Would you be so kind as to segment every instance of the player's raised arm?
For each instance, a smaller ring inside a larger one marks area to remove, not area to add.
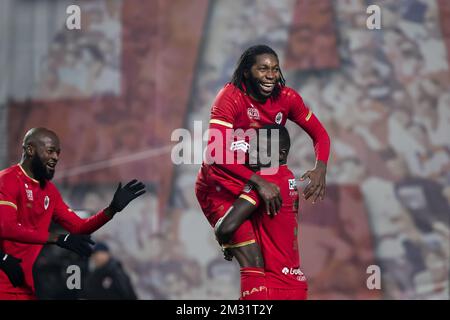
[[[71,233],[69,234],[56,235],[49,241],[61,247],[75,252],[82,256],[89,256],[92,252],[91,245],[96,244],[91,240],[89,235],[97,230],[113,218],[115,214],[121,211],[133,200],[145,193],[145,185],[137,180],[132,180],[123,186],[119,183],[112,200],[108,207],[89,218],[83,219],[76,215],[63,200],[56,190],[58,196],[53,218],[54,221]]]
[[[326,177],[327,165],[330,149],[330,139],[326,130],[318,119],[304,103],[303,100],[299,94],[292,90],[293,95],[289,118],[306,131],[313,141],[316,158],[316,163],[314,168],[305,172],[302,176],[301,180],[309,178],[310,182],[303,192],[305,199],[312,197],[313,203],[320,198],[322,201],[325,195],[326,183]]]

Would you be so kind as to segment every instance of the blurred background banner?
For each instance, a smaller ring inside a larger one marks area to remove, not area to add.
[[[327,179],[327,198],[320,204],[301,203],[299,239],[303,268],[310,281],[310,299],[449,299],[450,219],[450,4],[443,0],[335,0],[282,0],[191,0],[94,0],[88,1],[0,0],[0,166],[4,168],[19,161],[23,135],[30,127],[43,126],[56,130],[62,141],[62,153],[55,180],[67,202],[85,216],[108,205],[118,182],[138,178],[146,182],[150,191],[93,236],[108,244],[111,254],[121,260],[140,299],[237,299],[239,295],[239,269],[237,263],[224,260],[194,195],[194,184],[200,163],[173,165],[171,133],[178,128],[190,129],[193,141],[205,145],[201,135],[194,133],[194,121],[201,121],[204,131],[208,125],[210,108],[216,94],[230,78],[240,54],[250,45],[265,43],[277,51],[288,85],[298,91],[328,130],[332,143]],[[289,165],[298,177],[314,165],[314,152],[309,136],[291,122],[287,127],[293,137]],[[65,284],[64,263],[74,263],[72,258],[62,259],[53,250],[43,250],[36,278],[58,273]],[[73,3],[81,7],[81,30],[68,30],[66,8]],[[381,10],[381,30],[369,30],[366,25],[368,5],[377,4]],[[368,266],[378,266],[381,271],[381,290],[367,288]],[[51,293],[48,286],[39,293],[46,298],[68,297],[60,291]]]

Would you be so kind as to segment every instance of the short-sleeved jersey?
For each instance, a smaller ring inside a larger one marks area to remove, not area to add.
[[[211,118],[210,123],[223,125],[229,128],[240,128],[246,130],[250,128],[260,128],[268,124],[272,124],[276,123],[284,126],[288,118],[301,126],[310,120],[312,113],[304,103],[300,95],[295,91],[288,87],[282,87],[279,96],[275,98],[271,97],[262,103],[255,100],[243,92],[232,84],[227,84],[218,94],[211,110]]]
[[[57,188],[49,180],[42,189],[37,180],[33,179],[27,175],[20,165],[15,165],[0,172],[0,251],[13,256],[22,260],[21,264],[25,277],[25,286],[18,288],[13,287],[5,273],[0,270],[0,292],[34,294],[34,283],[32,273],[32,267],[42,248],[48,239],[49,233],[49,227],[52,219],[70,232],[75,233],[91,233],[111,219],[102,211],[88,219],[81,219],[65,204]],[[21,238],[20,242],[12,239]]]
[[[286,165],[281,165],[275,173],[271,175],[264,175],[265,179],[279,186],[282,199],[282,206],[278,214],[274,216],[269,216],[266,212],[265,206],[258,206],[259,202],[257,196],[254,191],[242,194],[241,197],[248,197],[250,202],[252,199],[258,207],[257,211],[252,214],[252,221],[254,226],[254,230],[263,255],[266,275],[266,281],[268,288],[286,288],[299,287],[303,288],[307,287],[306,278],[300,268],[300,257],[298,241],[298,213],[299,195],[296,184],[296,180],[293,174]]]

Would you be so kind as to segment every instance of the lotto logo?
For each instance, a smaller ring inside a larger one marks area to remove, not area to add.
[[[289,268],[285,267],[282,269],[282,273],[286,275],[289,273]]]

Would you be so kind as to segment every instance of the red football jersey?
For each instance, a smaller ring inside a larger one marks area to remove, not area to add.
[[[102,211],[87,219],[81,219],[65,204],[58,190],[50,181],[46,183],[45,187],[41,188],[38,181],[28,176],[20,165],[15,165],[0,172],[0,251],[23,260],[21,264],[25,277],[25,286],[17,288],[13,287],[5,273],[0,269],[0,292],[34,294],[34,283],[32,273],[32,267],[42,248],[48,239],[49,234],[48,230],[52,219],[71,233],[80,234],[90,234],[111,219]]]
[[[229,82],[218,94],[211,109],[210,130],[210,136],[205,160],[202,166],[209,166],[208,173],[219,181],[225,181],[230,180],[235,181],[242,186],[254,173],[240,163],[225,163],[226,156],[231,152],[236,152],[230,159],[236,159],[239,153],[246,152],[245,147],[238,144],[234,150],[231,145],[236,136],[230,136],[228,129],[240,129],[244,130],[261,128],[265,125],[275,123],[283,125],[290,119],[304,129],[312,137],[317,159],[326,163],[328,159],[330,143],[328,134],[319,121],[304,103],[300,95],[294,90],[286,86],[281,88],[280,94],[277,98],[271,97],[264,103],[258,102]],[[214,144],[218,138],[211,135],[212,129],[223,132],[223,150],[216,150]],[[197,178],[200,184],[207,184],[201,170]],[[217,164],[211,164],[213,159],[224,160]]]
[[[278,288],[307,287],[306,277],[300,269],[300,258],[298,242],[298,213],[299,195],[296,184],[296,180],[293,174],[286,165],[281,165],[275,173],[270,175],[264,175],[265,179],[279,186],[282,199],[282,207],[276,216],[269,216],[264,205],[258,207],[257,211],[252,214],[252,221],[254,226],[254,230],[264,259],[267,288]],[[240,196],[248,196],[253,200],[258,199],[253,190],[248,193],[244,193]],[[259,200],[255,200],[255,205],[259,206]]]

